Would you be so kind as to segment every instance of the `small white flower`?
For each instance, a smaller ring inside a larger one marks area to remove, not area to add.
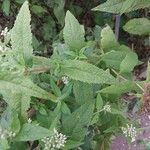
[[[3,129],[1,126],[0,128],[0,139],[5,139],[12,138],[16,136],[16,133],[13,132],[6,129]]]
[[[107,112],[111,112],[111,106],[108,104],[106,104],[103,108],[104,111]]]
[[[66,86],[69,82],[69,78],[67,76],[63,76],[62,79],[63,82]]]
[[[2,30],[1,35],[5,37],[8,33],[8,28],[6,26],[4,30]]]
[[[8,137],[11,138],[15,137],[16,135],[17,134],[11,131],[9,132],[8,133]]]
[[[60,149],[60,148],[64,147],[65,142],[66,144],[66,139],[67,139],[66,135],[61,134],[63,133],[58,133],[58,132],[55,128],[54,130],[54,135],[53,135],[50,137],[46,137],[41,140],[44,144],[45,150],[52,149],[52,148],[56,149]]]
[[[134,142],[136,140],[137,132],[135,127],[133,127],[132,123],[131,125],[127,124],[127,127],[121,127],[122,130],[124,135],[127,137],[130,137],[131,138],[131,142]]]
[[[28,123],[32,123],[32,121],[30,117],[28,120]]]

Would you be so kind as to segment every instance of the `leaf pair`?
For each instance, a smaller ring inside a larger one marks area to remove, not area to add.
[[[128,47],[124,45],[120,45],[117,41],[114,34],[112,30],[109,26],[107,26],[102,30],[101,35],[101,43],[100,41],[101,48],[104,52],[106,54],[103,54],[101,60],[104,61],[107,67],[110,68],[118,70],[122,73],[130,73],[138,63],[138,58],[136,54],[137,53],[132,52],[132,50]]]

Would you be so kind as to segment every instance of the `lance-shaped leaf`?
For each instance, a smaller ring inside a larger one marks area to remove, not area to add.
[[[20,132],[15,139],[17,141],[32,141],[41,139],[45,137],[50,136],[54,133],[49,130],[40,126],[31,124],[24,124]]]
[[[122,94],[129,92],[133,90],[139,90],[139,89],[138,85],[134,82],[130,81],[126,81],[126,82],[117,83],[113,85],[107,87],[99,91],[100,93],[111,94],[112,94],[120,96]]]
[[[36,85],[28,78],[21,77],[17,77],[19,78],[15,78],[10,80],[2,79],[0,79],[0,92],[6,91],[10,91],[12,93],[24,93],[25,95],[32,96],[44,99],[50,99],[54,101],[56,100],[56,97],[52,94],[48,92],[47,92]]]
[[[73,91],[75,96],[76,102],[80,105],[82,105],[88,102],[88,101],[92,101],[93,99],[93,88],[91,84],[84,83],[79,81],[76,81],[73,86]]]
[[[26,66],[31,66],[32,55],[33,51],[31,44],[32,44],[32,36],[30,24],[31,18],[28,3],[29,2],[25,1],[20,10],[15,22],[14,26],[11,31],[11,39],[12,49],[15,51],[17,59],[20,63],[24,65],[24,62]]]
[[[25,93],[19,93],[15,92],[17,93],[13,92],[13,93],[9,91],[4,91],[6,92],[1,92],[3,93],[3,97],[4,99],[7,103],[10,109],[11,108],[13,110],[14,110],[18,113],[22,120],[26,120],[27,118],[27,110],[29,109],[30,105],[30,100],[31,100],[30,96]]]
[[[75,111],[71,114],[67,116],[66,116],[62,122],[63,128],[64,133],[69,136],[70,136],[71,140],[82,141],[84,138],[86,134],[88,126],[90,125],[90,122],[93,115],[94,105],[93,101],[89,102],[85,104],[80,107]]]
[[[99,69],[99,68],[93,65],[86,62],[81,61],[77,60],[67,60],[62,64],[61,69],[62,73],[72,79],[84,82],[90,83],[94,83],[101,84],[99,83],[106,84],[112,84],[116,82],[115,78],[107,71],[102,70],[104,69]]]
[[[95,11],[100,11],[113,13],[120,14],[127,12],[133,11],[139,9],[143,8],[147,8],[150,7],[150,0],[107,0],[105,3],[101,4],[93,9]]]
[[[119,44],[116,39],[115,34],[114,35],[112,28],[111,30],[110,26],[107,25],[106,27],[102,29],[101,34],[101,46],[104,51],[107,51],[114,50],[118,49],[119,45]]]
[[[125,26],[123,27],[125,31],[126,31],[132,34],[143,35],[149,34],[150,32],[150,20],[149,20],[146,18],[137,18],[133,19],[127,22]]]
[[[65,21],[65,25],[63,33],[64,35],[65,44],[67,44],[70,48],[70,49],[74,51],[78,51],[82,48],[83,48],[85,44],[85,40],[84,36],[85,34],[84,27],[80,25],[77,19],[68,11],[67,10]]]
[[[120,72],[123,73],[127,73],[133,71],[134,67],[138,64],[138,57],[136,53],[132,52],[128,52],[126,56],[123,60],[120,65]]]

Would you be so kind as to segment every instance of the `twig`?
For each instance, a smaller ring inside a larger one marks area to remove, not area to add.
[[[121,16],[120,15],[116,15],[115,29],[115,34],[117,41],[119,38],[119,34],[120,22]]]

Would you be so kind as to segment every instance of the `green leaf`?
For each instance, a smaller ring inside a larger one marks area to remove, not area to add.
[[[116,82],[116,79],[109,73],[93,65],[86,62],[81,61],[77,60],[67,60],[62,64],[61,69],[62,73],[70,78],[74,80],[76,80],[89,83],[94,83],[101,84],[99,83],[106,84],[112,84]]]
[[[108,68],[113,69],[111,68],[118,70],[120,69],[120,65],[124,58],[125,58],[125,54],[123,52],[117,51],[111,50],[113,51],[108,52],[101,56],[103,57],[101,59],[104,63],[105,61],[105,63]]]
[[[149,20],[146,18],[135,18],[127,22],[123,28],[124,28],[124,30],[132,34],[142,35],[146,35],[150,33],[150,20]]]
[[[10,148],[9,145],[8,140],[6,139],[0,139],[0,149],[2,150],[6,150]]]
[[[5,101],[6,101],[9,107],[13,110],[14,110],[18,113],[22,120],[28,119],[27,118],[27,110],[29,109],[30,105],[30,100],[31,100],[30,96],[24,93],[19,93],[15,92],[17,93],[13,92],[14,93],[10,92],[6,91],[7,92],[3,92],[3,96]]]
[[[40,126],[36,125],[34,125],[30,123],[31,124],[25,124],[23,125],[21,130],[17,136],[16,136],[15,140],[18,141],[33,141],[41,139],[45,137],[50,136],[54,133],[49,130]]]
[[[100,11],[113,13],[120,14],[127,12],[133,11],[139,9],[143,8],[147,8],[150,7],[150,1],[148,0],[107,0],[105,3],[101,4],[93,9],[95,11]]]
[[[8,16],[9,16],[10,10],[10,0],[3,0],[2,7],[3,12]]]
[[[64,148],[63,149],[63,150],[67,150],[75,148],[83,144],[84,143],[76,141],[68,140],[67,143],[66,143]]]
[[[56,97],[52,94],[45,91],[33,83],[29,78],[19,77],[17,78],[12,79],[14,80],[2,79],[0,77],[0,92],[7,91],[11,92],[12,93],[22,93],[24,94],[25,92],[25,95],[32,96],[44,99],[50,99],[56,102]]]
[[[2,128],[6,128],[7,130],[11,130],[13,132],[18,133],[20,129],[20,122],[19,117],[16,111],[12,109],[9,107],[7,107],[7,108],[3,114],[1,118],[0,125],[1,123]]]
[[[32,55],[33,51],[31,44],[32,44],[32,36],[31,29],[30,25],[31,17],[29,9],[28,3],[29,2],[25,1],[20,10],[15,22],[14,26],[11,31],[11,40],[12,48],[15,52],[15,56],[16,56],[18,61],[23,65],[24,65],[24,62],[26,66],[31,66],[32,59]]]
[[[27,0],[15,0],[15,2],[17,2],[18,4],[22,4]]]
[[[101,4],[91,10],[97,11],[101,11],[106,12],[115,13],[119,14],[122,8],[122,6],[125,0],[112,0],[114,1],[111,0],[107,0],[105,3]]]
[[[63,0],[57,0],[56,3],[56,5],[54,7],[54,13],[57,18],[57,19],[62,26],[64,25],[65,12],[64,9],[65,5],[65,1]]]
[[[125,117],[125,113],[124,115],[122,111],[115,108],[111,108],[111,114],[118,115],[122,115],[120,116]]]
[[[99,91],[100,93],[111,94],[117,95],[120,96],[120,95],[125,93],[128,92],[129,92],[138,88],[135,82],[130,81],[126,81],[126,82],[117,83],[113,85],[107,87]]]
[[[75,96],[76,102],[80,105],[82,105],[88,102],[88,101],[92,101],[93,99],[93,90],[92,85],[78,81],[75,81],[73,87],[73,92]]]
[[[123,73],[131,73],[129,72],[133,71],[134,67],[138,64],[138,58],[137,54],[133,52],[129,52],[121,63],[120,66],[120,72]]]
[[[84,138],[87,131],[87,129],[89,125],[92,118],[94,107],[94,106],[93,102],[90,102],[85,104],[80,107],[70,115],[66,116],[62,122],[63,128],[64,133],[69,136],[70,136],[70,139],[73,140],[78,141],[82,141]]]
[[[44,68],[44,67],[51,68],[50,63],[50,59],[48,58],[43,57],[39,56],[33,56],[33,68],[39,67]]]
[[[60,102],[56,104],[58,105],[57,106],[53,112],[50,112],[50,117],[51,117],[49,121],[50,123],[50,130],[52,130],[57,127],[58,124],[61,116],[61,102]]]
[[[75,17],[68,11],[67,10],[65,21],[65,25],[63,33],[64,35],[65,44],[67,44],[70,48],[70,50],[77,51],[78,51],[85,46],[85,37],[84,39],[85,32],[83,26],[81,26]]]
[[[46,12],[47,12],[46,9],[45,10],[42,6],[38,5],[33,5],[31,8],[32,12],[36,14],[42,14]]]
[[[56,96],[60,97],[62,94],[60,89],[56,84],[52,76],[51,75],[50,82],[50,83],[52,90]]]
[[[70,115],[71,113],[70,109],[69,108],[65,102],[61,102],[61,112],[65,115]]]
[[[150,82],[150,62],[148,62],[147,71],[147,76],[146,81],[149,82]]]
[[[102,29],[101,34],[101,46],[103,51],[105,52],[106,50],[106,52],[112,50],[116,50],[118,48],[119,44],[117,41],[115,36],[111,28],[109,28],[111,27],[107,25],[106,27]]]
[[[99,92],[96,99],[96,108],[97,110],[101,110],[103,107],[103,100]]]

